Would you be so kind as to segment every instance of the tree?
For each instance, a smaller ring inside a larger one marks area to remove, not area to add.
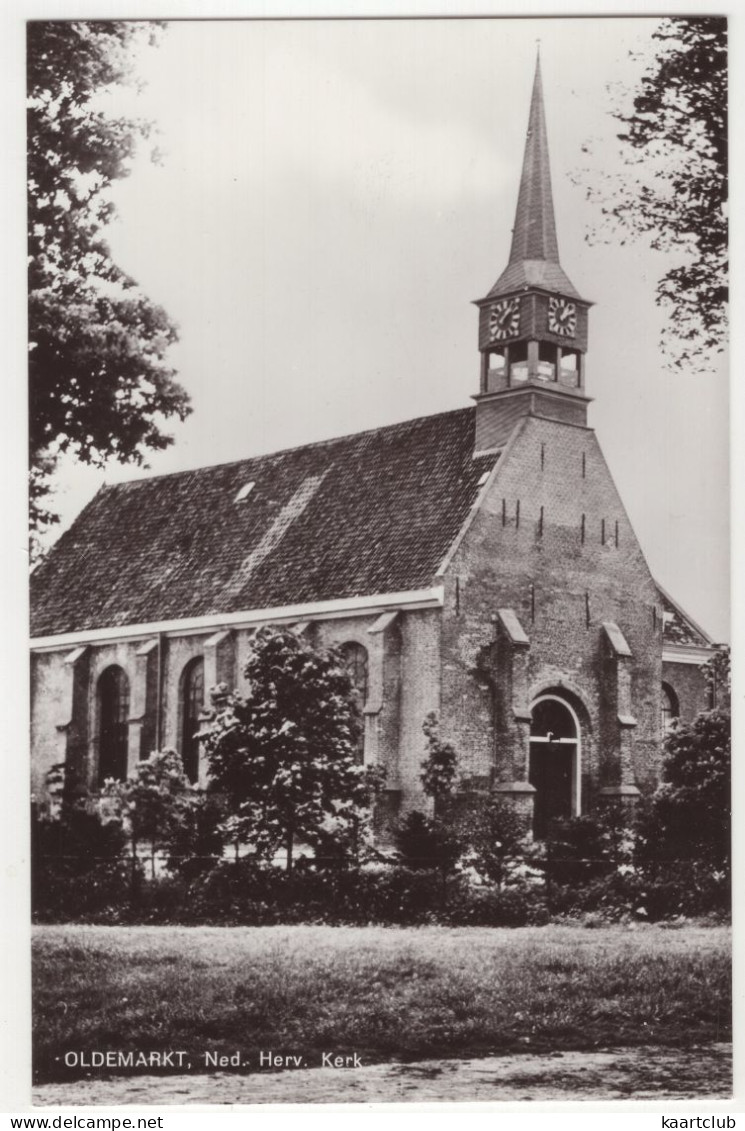
[[[663,784],[655,801],[664,846],[679,857],[696,859],[710,863],[718,868],[726,868],[729,862],[731,817],[730,780],[731,745],[729,713],[718,708],[698,715],[691,725],[678,727],[667,739],[667,754],[663,771]]]
[[[718,707],[725,711],[729,712],[731,708],[731,654],[729,645],[719,645],[714,655],[701,668],[705,677],[712,707]]]
[[[437,713],[429,712],[421,726],[427,739],[427,757],[422,761],[420,777],[425,794],[434,801],[434,814],[429,816],[418,810],[411,810],[398,825],[395,831],[396,845],[405,863],[414,868],[438,867],[444,888],[447,877],[453,870],[463,852],[463,844],[454,807],[454,793],[457,776],[457,754],[452,744],[442,739]]]
[[[356,740],[360,723],[355,692],[341,655],[337,651],[319,652],[291,630],[266,628],[256,634],[244,673],[250,688],[245,696],[221,687],[213,696],[214,716],[203,733],[209,766],[210,788],[223,793],[230,816],[227,828],[234,839],[249,846],[258,857],[270,862],[280,850],[285,850],[287,871],[292,871],[294,850],[300,842],[325,851],[331,845],[353,852],[358,838],[361,815],[367,810],[370,787],[365,769],[356,763]]]
[[[662,771],[662,783],[653,797],[649,817],[645,823],[643,853],[659,860],[693,861],[715,871],[728,873],[731,853],[731,720],[729,708],[729,649],[723,647],[702,668],[713,692],[717,693],[721,704],[698,714],[692,723],[679,725],[667,736]]]
[[[30,467],[31,526],[34,536],[59,519],[47,502],[58,457],[68,452],[84,463],[101,467],[109,457],[142,465],[147,451],[163,449],[173,441],[161,428],[164,418],[175,415],[183,420],[189,412],[188,399],[164,359],[177,333],[164,311],[144,296],[134,281],[113,262],[103,234],[115,211],[108,192],[114,180],[128,175],[138,141],[149,138],[149,124],[107,114],[103,94],[117,85],[134,83],[134,50],[144,41],[154,42],[158,25],[119,21],[29,22],[28,27],[28,184]]]
[[[124,781],[108,780],[103,791],[103,797],[111,801],[130,838],[132,854],[136,856],[138,844],[149,842],[153,850],[171,843],[186,820],[193,802],[194,790],[185,774],[180,756],[175,750],[168,749],[161,752],[154,752],[148,758],[138,762],[130,776]]]
[[[599,174],[601,182],[588,190],[588,197],[600,203],[604,221],[600,229],[624,243],[627,237],[647,236],[652,248],[663,251],[680,250],[684,260],[668,269],[657,284],[657,301],[668,312],[669,324],[663,339],[664,350],[676,365],[703,361],[723,349],[726,337],[728,249],[727,207],[728,193],[727,158],[727,24],[722,16],[664,18],[652,35],[656,54],[642,78],[630,112],[618,108],[614,114],[623,127],[618,137],[633,175]]]
[[[501,889],[508,876],[511,865],[525,865],[526,841],[528,831],[525,818],[499,794],[494,792],[479,800],[463,818],[468,832],[468,862],[484,877]]]

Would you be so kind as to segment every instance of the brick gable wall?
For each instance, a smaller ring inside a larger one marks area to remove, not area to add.
[[[658,768],[661,666],[661,617],[657,590],[592,430],[530,417],[518,425],[503,453],[486,496],[445,572],[445,605],[443,616],[442,713],[467,773],[480,777],[513,775],[504,764],[508,752],[504,749],[512,707],[472,672],[494,652],[494,618],[499,608],[513,608],[529,639],[528,680],[530,698],[550,687],[563,687],[583,721],[583,795],[588,802],[601,786],[616,784],[620,744],[617,696],[603,623],[617,623],[630,647],[630,696],[635,722],[630,749],[634,779],[641,788],[651,788]],[[495,715],[497,739],[492,738]]]

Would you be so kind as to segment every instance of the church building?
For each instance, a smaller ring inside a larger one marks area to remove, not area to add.
[[[712,641],[654,581],[589,421],[586,364],[590,304],[576,290],[559,261],[539,63],[536,71],[509,263],[478,306],[479,381],[472,406],[228,464],[102,487],[32,576],[32,787],[39,792],[52,765],[64,762],[94,791],[109,777],[122,778],[155,749],[177,748],[192,781],[206,780],[196,734],[210,686],[223,682],[240,689],[253,635],[262,624],[289,625],[320,647],[340,645],[364,707],[364,761],[386,768],[384,807],[390,816],[426,806],[419,774],[426,747],[422,724],[431,711],[457,752],[462,785],[470,789],[496,789],[526,813],[538,838],[551,818],[588,812],[603,799],[634,800],[658,781],[664,732],[674,717],[688,718],[708,705],[700,666],[712,653]]]

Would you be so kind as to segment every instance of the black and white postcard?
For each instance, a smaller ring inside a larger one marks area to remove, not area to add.
[[[54,10],[26,22],[30,548],[30,882],[33,1105],[42,1108],[174,1108],[198,1105],[694,1103],[732,1111],[731,1008],[727,17],[719,13],[529,17],[89,18]]]

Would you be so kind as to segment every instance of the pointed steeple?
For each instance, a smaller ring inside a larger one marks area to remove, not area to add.
[[[478,347],[482,359],[476,417],[475,454],[497,450],[506,442],[517,419],[525,414],[572,425],[586,427],[588,398],[585,388],[585,357],[588,341],[588,301],[581,298],[560,265],[551,183],[540,61],[538,56],[536,67],[510,257],[507,267],[487,295],[475,302],[479,309]]]
[[[526,260],[545,260],[559,263],[559,258],[551,184],[549,157],[539,53],[536,60],[536,66],[515,223],[509,262],[514,263]]]
[[[528,286],[536,286],[578,297],[576,291],[560,265],[552,191],[540,61],[538,51],[517,206],[508,266],[489,293],[490,297]]]

